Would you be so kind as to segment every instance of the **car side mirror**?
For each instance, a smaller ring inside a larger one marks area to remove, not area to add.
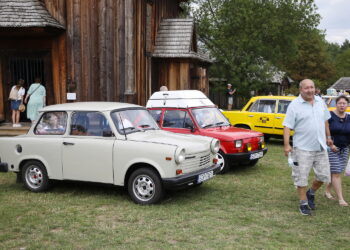
[[[112,131],[110,130],[104,130],[102,134],[103,137],[113,137],[114,135]]]

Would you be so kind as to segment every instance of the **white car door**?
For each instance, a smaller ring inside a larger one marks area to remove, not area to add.
[[[63,139],[62,147],[63,179],[108,183],[113,183],[113,150],[115,138],[112,134],[107,120],[102,113],[96,112],[74,112],[72,115],[69,135]]]

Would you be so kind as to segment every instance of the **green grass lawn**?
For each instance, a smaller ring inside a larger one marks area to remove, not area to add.
[[[131,249],[151,248],[158,249],[211,249],[254,248],[267,249],[306,248],[317,249],[350,248],[350,208],[341,207],[334,201],[327,200],[322,196],[324,188],[319,191],[316,198],[318,208],[311,217],[300,215],[298,211],[298,199],[290,175],[290,171],[283,150],[281,141],[273,141],[268,145],[269,149],[267,154],[255,167],[235,169],[227,174],[218,176],[199,187],[168,194],[161,204],[150,206],[140,206],[133,203],[123,189],[109,186],[64,182],[58,183],[46,193],[31,193],[15,182],[16,174],[0,173],[0,249],[44,249],[114,249],[118,248]],[[344,198],[350,201],[350,177],[343,177]]]

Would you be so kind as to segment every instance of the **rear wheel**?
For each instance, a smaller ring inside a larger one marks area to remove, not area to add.
[[[216,163],[220,165],[220,174],[223,174],[229,171],[230,167],[230,166],[229,162],[225,153],[222,153],[224,152],[220,150],[217,154],[218,162]]]
[[[22,179],[25,187],[29,190],[33,192],[42,192],[48,189],[50,185],[50,182],[46,169],[42,163],[37,161],[27,161],[29,162],[25,163],[22,169]]]
[[[128,191],[130,196],[135,203],[143,205],[153,204],[159,202],[162,198],[164,194],[164,190],[162,185],[161,180],[157,173],[153,170],[148,168],[141,168],[134,171],[131,175],[128,181]]]

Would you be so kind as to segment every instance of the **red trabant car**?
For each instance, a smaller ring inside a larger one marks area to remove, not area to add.
[[[161,129],[177,133],[192,134],[212,137],[220,140],[221,146],[218,155],[218,161],[221,167],[223,173],[227,172],[231,165],[255,165],[259,159],[263,157],[267,150],[265,146],[264,137],[262,133],[246,129],[233,127],[220,111],[202,92],[195,90],[182,90],[180,91],[165,91],[155,92],[147,102],[147,107],[153,117],[157,122]]]

